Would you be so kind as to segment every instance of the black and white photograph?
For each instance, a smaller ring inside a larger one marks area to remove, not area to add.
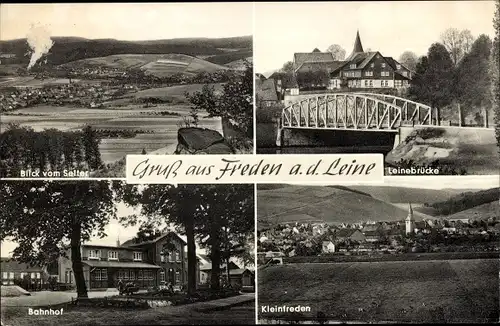
[[[258,317],[263,324],[314,323],[324,324],[355,323],[495,323],[499,320],[499,292],[500,212],[498,179],[482,177],[454,177],[438,180],[427,177],[388,177],[382,185],[321,186],[301,185],[257,185]]]
[[[76,177],[125,177],[125,155],[130,154],[224,154],[253,153],[253,72],[252,55],[253,3],[109,3],[47,4],[2,4],[0,10],[0,141],[1,147],[0,176],[13,178]]]
[[[493,1],[347,1],[306,3],[255,3],[256,26],[254,31],[256,86],[256,153],[282,154],[335,153],[383,153],[385,158],[386,175],[428,174],[435,175],[476,175],[497,174],[500,169],[499,136],[495,134],[495,104],[498,111],[499,83],[498,75],[500,58],[498,4]]]
[[[1,288],[1,325],[21,326],[34,325],[165,325],[191,324],[255,324],[255,248],[254,185],[156,185],[130,186],[121,181],[39,180],[3,181],[0,188]]]

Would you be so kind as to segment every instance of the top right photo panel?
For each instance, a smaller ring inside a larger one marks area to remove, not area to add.
[[[499,36],[500,24],[494,1],[383,2],[282,3],[255,3],[254,62],[256,93],[256,145],[258,154],[383,153],[386,175],[478,175],[499,174],[500,167],[499,150],[500,91],[499,73],[500,51]]]

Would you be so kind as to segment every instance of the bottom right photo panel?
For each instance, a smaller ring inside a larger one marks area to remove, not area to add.
[[[258,323],[265,324],[326,324],[349,323],[495,323],[499,321],[499,273],[500,227],[499,188],[498,177],[484,177],[448,176],[444,177],[386,177],[383,184],[322,186],[314,185],[262,184],[257,187],[257,233]]]

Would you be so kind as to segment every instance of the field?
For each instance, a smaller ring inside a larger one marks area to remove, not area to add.
[[[62,65],[65,67],[94,67],[107,68],[130,69],[134,68],[143,70],[147,74],[151,74],[159,77],[163,77],[180,73],[189,75],[193,75],[200,72],[212,72],[220,70],[228,70],[228,67],[214,63],[195,57],[183,54],[169,54],[123,54],[92,58],[79,60]]]
[[[499,315],[499,304],[498,281],[499,270],[497,259],[472,259],[467,260],[415,261],[381,262],[358,262],[323,264],[295,264],[272,266],[259,270],[259,306],[268,305],[311,306],[311,313],[303,313],[303,317],[316,317],[318,312],[324,313],[329,320],[371,322],[377,321],[396,322],[497,322]],[[260,320],[271,320],[280,318],[279,314],[261,313],[259,308]]]
[[[128,154],[141,154],[143,149],[148,153],[177,144],[177,131],[183,116],[188,114],[190,107],[184,96],[184,92],[193,92],[201,89],[203,85],[198,84],[149,89],[126,95],[124,98],[104,103],[106,108],[83,108],[79,107],[43,105],[15,110],[1,116],[0,129],[4,130],[10,122],[33,128],[36,131],[51,128],[70,131],[80,129],[88,124],[99,130],[132,130],[144,132],[133,138],[108,138],[102,139],[100,146],[102,160],[106,163],[113,163]],[[200,112],[200,121],[199,126],[223,132],[220,119],[214,118],[206,118],[207,112]],[[140,104],[133,102],[138,98],[158,97],[170,103],[160,104],[156,106],[147,108]],[[155,115],[154,112],[167,111],[170,115]],[[221,84],[214,84],[215,88],[220,90]]]

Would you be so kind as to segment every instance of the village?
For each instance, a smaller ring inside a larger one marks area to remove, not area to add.
[[[407,220],[395,221],[390,221],[347,223],[336,225],[326,223],[302,222],[280,224],[270,229],[260,232],[258,236],[259,260],[263,263],[274,257],[315,256],[326,255],[361,255],[419,253],[460,252],[500,252],[500,222],[496,217],[469,219],[448,220],[444,219],[428,219],[420,221],[414,221],[413,210],[410,204]]]

